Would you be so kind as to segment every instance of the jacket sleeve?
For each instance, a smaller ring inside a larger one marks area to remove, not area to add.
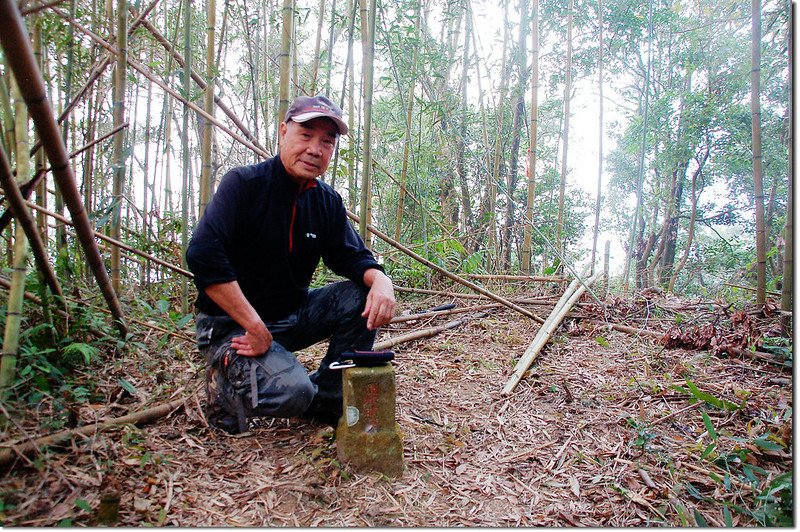
[[[187,264],[194,275],[194,282],[201,293],[208,285],[236,281],[236,273],[230,259],[229,252],[233,238],[240,224],[239,213],[247,212],[241,204],[245,195],[243,181],[240,174],[235,169],[228,172],[222,179],[218,188],[211,201],[207,204],[204,214],[198,223],[187,249],[186,256]]]
[[[351,223],[348,221],[343,203],[337,193],[338,202],[333,206],[334,212],[330,236],[326,240],[326,245],[322,255],[324,263],[334,272],[355,282],[363,284],[363,276],[365,271],[371,268],[375,268],[384,271],[383,267],[376,261],[371,251],[367,249],[363,241]]]

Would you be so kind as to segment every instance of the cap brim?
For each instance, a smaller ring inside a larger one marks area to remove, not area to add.
[[[346,135],[348,132],[348,126],[344,121],[337,117],[327,113],[318,111],[314,111],[303,113],[291,117],[291,120],[300,123],[305,122],[320,117],[325,117],[330,119],[335,122],[341,135]]]

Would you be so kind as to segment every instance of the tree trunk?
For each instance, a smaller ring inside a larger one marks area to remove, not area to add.
[[[564,95],[564,111],[561,167],[557,221],[556,230],[555,245],[563,259],[565,250],[564,240],[562,235],[564,222],[565,198],[565,190],[568,167],[567,165],[568,159],[570,114],[570,109],[572,78],[572,49],[573,15],[574,1],[570,0],[568,9],[567,20],[567,46],[566,69]]]
[[[630,230],[630,234],[623,272],[623,290],[627,293],[629,280],[631,261],[633,257],[636,239],[636,230],[641,213],[642,203],[642,191],[644,176],[644,168],[648,121],[650,82],[652,60],[653,20],[653,0],[648,2],[648,42],[646,71],[643,86],[643,125],[636,188],[636,204]]]
[[[667,290],[670,294],[673,292],[675,283],[678,275],[687,263],[693,241],[697,211],[697,207],[700,192],[697,191],[697,180],[701,173],[710,153],[710,147],[708,147],[703,155],[702,160],[697,160],[698,168],[693,172],[691,180],[691,211],[689,223],[687,230],[687,240],[681,260],[672,273]]]
[[[203,119],[202,151],[201,155],[202,167],[200,180],[199,203],[199,216],[203,215],[206,205],[210,201],[213,191],[213,173],[214,167],[212,157],[213,126],[210,121]],[[216,21],[216,0],[207,0],[207,43],[206,56],[208,81],[205,90],[204,110],[210,115],[214,115],[214,89],[216,82],[216,67],[214,60]]]
[[[363,77],[364,135],[360,214],[359,233],[369,247],[372,239],[367,232],[367,225],[371,223],[372,213],[372,186],[371,182],[372,168],[372,122],[373,100],[374,51],[375,43],[376,13],[377,9],[376,0],[370,0],[369,9],[367,14],[366,0],[361,0],[361,16],[367,15],[367,30],[366,39],[362,33],[363,59]]]
[[[125,0],[118,0],[116,6],[116,42],[117,54],[114,72],[113,85],[113,125],[116,129],[125,122],[125,102],[127,55],[127,6]],[[113,149],[113,189],[112,196],[113,206],[111,224],[111,237],[120,241],[121,233],[121,208],[123,199],[126,168],[124,150],[125,128],[115,133]],[[112,248],[111,255],[111,274],[112,284],[115,292],[119,293],[121,289],[120,252],[118,248]]]
[[[761,114],[760,99],[761,25],[761,0],[752,0],[752,33],[751,94],[752,141],[753,159],[753,172],[754,194],[756,221],[756,267],[757,281],[756,304],[760,306],[764,305],[766,301],[766,228],[765,221],[762,158]]]
[[[507,57],[509,35],[508,10],[508,0],[504,0],[503,4],[504,14],[504,21],[503,44],[501,58],[503,76],[500,81],[500,96],[496,107],[497,119],[497,129],[495,134],[494,153],[491,174],[489,180],[489,190],[486,210],[487,226],[487,268],[492,269],[492,262],[500,257],[499,253],[495,256],[497,245],[497,232],[496,217],[498,186],[502,177],[502,166],[503,156],[502,145],[504,121],[504,107],[502,103],[506,101],[511,62]]]
[[[526,213],[523,236],[523,249],[521,265],[522,272],[530,274],[532,258],[532,228],[534,212],[537,153],[538,111],[539,66],[539,0],[532,0],[531,24],[532,44],[531,111],[530,135],[528,157]]]
[[[784,242],[785,240],[783,267],[783,276],[781,300],[781,310],[789,313],[793,312],[793,157],[794,153],[793,138],[793,106],[790,100],[786,110],[787,117],[785,121],[787,135],[788,149],[787,192],[786,215],[784,229]],[[787,93],[791,99],[793,95],[793,60],[794,28],[790,19],[788,33],[789,33],[788,58]],[[791,338],[792,330],[792,316],[784,313],[781,317],[781,326],[783,335]],[[794,5],[789,6],[792,19],[794,15]]]
[[[189,138],[190,126],[189,121],[190,115],[188,106],[184,105],[181,136],[182,162],[181,215],[181,233],[182,267],[187,268],[185,255],[188,244],[189,206],[192,197],[189,191],[191,179],[191,162]],[[184,96],[190,101],[192,52],[191,47],[191,7],[192,0],[183,0],[184,57],[185,61],[183,81]],[[189,301],[188,297],[189,287],[188,279],[181,277],[181,310],[183,314],[189,313]]]
[[[603,91],[604,87],[603,78],[604,57],[603,56],[603,24],[604,24],[602,0],[598,0],[598,37],[599,41],[597,66],[598,68],[598,87],[599,93],[598,104],[599,122],[598,145],[598,165],[597,188],[595,202],[595,212],[593,232],[592,249],[590,263],[590,273],[594,273],[595,269],[598,237],[599,233],[601,200],[602,194],[603,154],[603,143],[604,131],[603,114],[604,110]]]
[[[468,9],[468,0],[464,0],[464,45],[462,57],[461,102],[459,132],[457,140],[456,155],[456,169],[458,174],[461,194],[461,226],[466,237],[465,247],[471,247],[469,243],[473,219],[465,158],[467,131],[467,99],[469,52],[469,43],[472,31]]]

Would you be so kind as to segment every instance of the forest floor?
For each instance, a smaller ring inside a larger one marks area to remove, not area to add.
[[[503,307],[433,337],[396,346],[397,420],[403,436],[405,470],[402,478],[353,473],[338,462],[334,429],[303,420],[270,420],[245,435],[233,437],[209,429],[202,413],[202,363],[191,342],[172,339],[165,347],[156,333],[94,373],[109,402],[84,402],[71,413],[77,426],[143,409],[189,394],[191,400],[168,416],[137,428],[131,425],[99,432],[12,462],[0,469],[0,519],[5,526],[95,525],[100,510],[119,502],[118,526],[406,526],[410,527],[491,526],[586,526],[597,527],[792,524],[792,433],[793,381],[791,363],[718,353],[719,339],[731,339],[746,326],[751,341],[775,334],[778,318],[757,318],[719,303],[680,300],[655,293],[626,300],[609,299],[605,317],[612,322],[663,333],[679,322],[681,334],[715,336],[711,350],[664,346],[651,336],[612,331],[585,318],[603,319],[603,312],[585,295],[510,395],[500,396],[503,386],[539,328],[537,323]],[[22,440],[47,433],[44,423],[55,415],[46,397],[35,410],[4,413],[17,420],[0,435],[3,442]],[[432,307],[447,301],[432,297],[410,301],[402,296],[398,311]],[[430,324],[419,322],[391,325],[379,340]],[[297,354],[312,369],[322,347]],[[550,309],[539,307],[535,311],[545,318]],[[473,300],[452,301],[467,306]]]

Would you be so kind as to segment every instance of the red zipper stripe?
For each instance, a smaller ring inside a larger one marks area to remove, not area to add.
[[[290,224],[289,233],[289,252],[292,253],[293,249],[293,228],[296,216],[297,205],[297,201],[300,195],[309,189],[316,186],[316,180],[309,181],[304,181],[300,187],[299,187],[294,199]]]

